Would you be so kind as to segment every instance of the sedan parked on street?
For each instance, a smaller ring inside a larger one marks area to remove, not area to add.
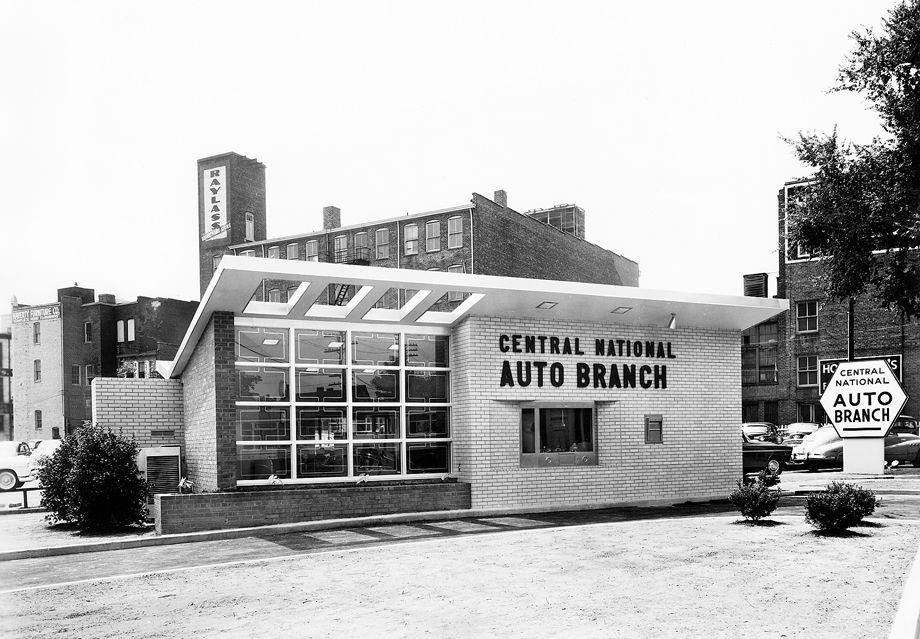
[[[0,442],[0,491],[8,491],[17,488],[30,479],[29,462],[31,455],[31,448],[27,442],[6,441],[8,442]]]
[[[802,463],[809,471],[824,467],[843,467],[843,442],[832,425],[825,425],[803,439],[801,443],[792,449],[792,463]],[[920,436],[908,433],[898,432],[893,429],[884,439],[884,448],[885,462],[911,463],[916,467],[920,467]]]
[[[764,441],[777,442],[778,438],[778,431],[775,424],[768,422],[746,422],[741,425],[741,432],[751,440],[758,441]]]
[[[781,444],[752,440],[742,432],[743,473],[759,472],[765,469],[775,474],[780,473],[790,460],[792,447]]]

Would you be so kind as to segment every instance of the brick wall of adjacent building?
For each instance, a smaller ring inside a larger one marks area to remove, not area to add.
[[[476,273],[555,280],[591,282],[615,285],[638,286],[638,264],[613,252],[501,206],[478,194],[473,194],[474,210],[474,256]]]
[[[235,354],[235,338],[234,315],[229,312],[217,312],[212,315],[211,323],[214,339],[215,395],[215,440],[217,455],[217,487],[222,490],[236,489],[238,471],[236,424],[237,424],[236,405],[238,391],[236,381]]]
[[[638,502],[670,502],[726,496],[741,473],[741,445],[738,429],[741,405],[739,332],[689,328],[669,330],[655,326],[635,327],[537,320],[469,317],[453,330],[453,472],[463,481],[470,482],[473,508],[542,506],[579,507]],[[521,401],[595,401],[598,465],[522,469],[520,424]],[[575,383],[575,363],[667,365],[667,388],[627,389],[578,388]],[[511,362],[532,360],[564,362],[566,378],[563,386],[537,388],[535,379],[529,387],[500,388],[500,372],[505,358]],[[498,341],[501,334],[579,337],[585,355],[529,355],[499,352]],[[657,359],[595,356],[594,338],[670,341],[675,359]],[[663,444],[645,444],[645,415],[663,415]]]
[[[96,424],[107,427],[132,439],[141,447],[164,446],[181,446],[183,438],[183,422],[184,408],[182,382],[174,379],[134,379],[97,377],[92,384],[92,397],[94,420]]]
[[[33,344],[33,321],[12,322],[12,389],[15,433],[18,439],[50,439],[55,427],[62,438],[65,433],[63,386],[63,368],[62,317],[40,319],[41,335],[39,344]],[[40,382],[34,382],[33,371],[34,360],[41,360],[42,373]],[[35,410],[42,411],[42,429],[35,429]]]
[[[776,297],[789,299],[790,311],[778,318],[777,365],[777,383],[745,385],[743,391],[745,404],[757,405],[759,419],[764,419],[765,402],[776,402],[778,406],[777,422],[787,424],[800,420],[799,405],[814,405],[818,421],[824,421],[819,402],[820,386],[799,386],[798,357],[814,356],[819,360],[846,358],[847,354],[847,303],[828,299],[822,281],[824,262],[818,259],[800,260],[786,241],[785,187],[778,192],[777,239],[778,272]],[[870,292],[856,300],[854,320],[855,357],[869,357],[902,354],[902,383],[910,399],[904,409],[903,414],[920,417],[920,323],[909,318],[903,318],[898,311],[882,308]],[[801,334],[797,329],[796,313],[797,302],[818,300],[818,332]],[[788,184],[789,188],[798,188],[800,181]]]
[[[172,534],[217,529],[235,528],[395,513],[466,509],[470,508],[470,488],[465,483],[436,481],[407,484],[381,484],[340,487],[319,486],[284,489],[185,495],[159,495],[155,496],[156,529],[159,534]]]

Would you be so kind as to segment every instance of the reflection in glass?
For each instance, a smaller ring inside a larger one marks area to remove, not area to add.
[[[343,477],[347,475],[347,444],[310,444],[310,445],[297,445],[297,478]]]
[[[542,452],[593,451],[592,420],[592,412],[590,408],[540,408],[539,431]]]
[[[240,445],[236,447],[239,466],[238,480],[262,480],[267,479],[273,475],[280,479],[287,479],[291,478],[290,465],[290,446],[276,446]]]
[[[358,439],[387,439],[399,437],[399,409],[395,408],[353,408],[353,438]]]
[[[236,337],[236,355],[237,361],[261,362],[288,362],[288,347],[287,343],[288,329],[275,329],[252,327],[236,327],[235,331]]]
[[[521,447],[522,453],[536,453],[535,413],[533,408],[522,409],[521,436]]]
[[[345,402],[345,371],[341,369],[315,368],[306,369],[297,369],[297,392],[296,397],[297,401],[326,402]]]
[[[297,440],[308,440],[312,439],[319,440],[346,439],[346,408],[326,408],[318,407],[316,408],[297,408]]]
[[[238,386],[238,401],[288,401],[288,368],[270,368],[265,367],[261,368],[237,368]]]
[[[399,362],[399,334],[385,333],[365,333],[353,332],[352,337],[352,358],[354,364],[370,366],[397,366]]]
[[[316,364],[345,364],[345,331],[339,331],[295,329],[295,363]]]
[[[406,334],[405,342],[406,366],[437,367],[449,367],[449,340],[448,336],[432,335],[410,335]]]
[[[407,408],[407,437],[414,438],[444,438],[449,437],[449,408]]]
[[[449,402],[449,373],[438,371],[406,371],[407,385],[406,394],[408,402]]]
[[[378,369],[356,369],[352,373],[354,378],[353,389],[353,402],[394,402],[399,400],[398,377],[398,371]]]
[[[407,470],[409,474],[432,473],[447,473],[449,469],[449,450],[450,444],[446,442],[434,442],[430,443],[407,443]]]
[[[289,440],[290,434],[288,414],[288,409],[284,408],[254,407],[248,408],[239,407],[238,410],[237,441],[270,441]]]
[[[400,473],[400,450],[398,444],[355,444],[353,457],[354,475],[366,474],[371,475],[396,474]]]

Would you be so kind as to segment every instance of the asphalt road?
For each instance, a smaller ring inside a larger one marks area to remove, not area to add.
[[[506,517],[473,518],[447,521],[362,527],[326,531],[293,533],[218,541],[210,541],[42,558],[7,561],[0,563],[0,594],[13,591],[37,589],[65,584],[117,579],[147,574],[182,571],[235,563],[253,563],[294,556],[405,543],[421,540],[462,535],[495,535],[514,530],[588,525],[618,521],[699,516],[723,516],[734,512],[728,503],[682,505],[658,508],[630,508]],[[920,519],[920,495],[886,495],[873,519]],[[802,514],[804,497],[784,497],[775,515],[794,516]]]

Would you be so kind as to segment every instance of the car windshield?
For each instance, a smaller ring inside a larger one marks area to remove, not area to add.
[[[808,435],[804,438],[803,443],[818,445],[826,444],[839,438],[836,431],[833,426],[828,425],[820,428],[812,434]]]

